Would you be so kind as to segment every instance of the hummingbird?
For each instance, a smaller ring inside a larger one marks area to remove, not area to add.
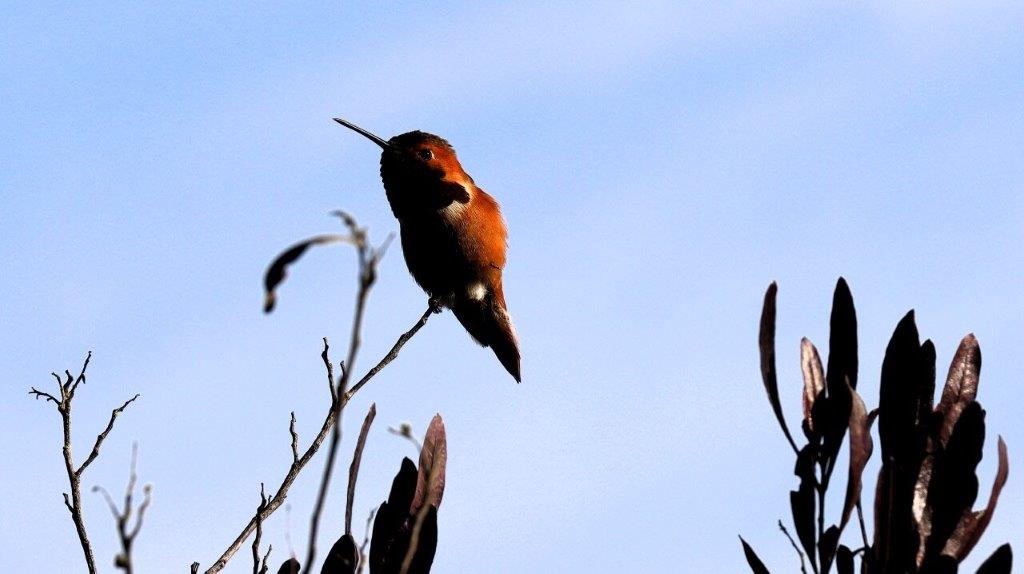
[[[343,119],[333,118],[336,122],[366,137],[381,147],[380,174],[390,207],[400,226],[400,236],[404,257],[410,274],[429,296],[433,306],[448,307],[474,340],[483,346],[491,348],[500,362],[517,382],[521,382],[519,344],[503,294],[502,273],[506,260],[507,230],[497,201],[477,185],[460,163],[452,146],[440,136],[420,131],[410,131],[386,140]]]

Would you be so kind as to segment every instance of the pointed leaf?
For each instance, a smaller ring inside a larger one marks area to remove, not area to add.
[[[848,481],[841,521],[839,527],[840,533],[845,528],[855,507],[861,496],[863,471],[872,454],[873,448],[873,443],[870,433],[871,419],[868,415],[863,401],[855,390],[848,388],[852,398],[852,405],[849,424],[850,432],[849,442],[850,448]]]
[[[438,535],[437,516],[437,508],[431,505],[427,510],[421,530],[415,553],[407,574],[429,574],[436,551]],[[399,562],[399,566],[404,558],[404,552]],[[408,541],[404,547],[408,548]]]
[[[982,359],[979,343],[973,334],[968,334],[962,340],[951,364],[938,409],[942,413],[943,423],[940,432],[940,438],[944,446],[947,441],[965,406],[976,399]]]
[[[1012,569],[1012,551],[1009,544],[1002,544],[979,568],[976,574],[1010,574]]]
[[[805,553],[813,565],[817,564],[815,518],[816,503],[815,478],[815,464],[817,449],[814,444],[807,444],[799,451],[794,469],[794,474],[801,479],[798,490],[790,492],[790,499],[792,516],[797,536]]]
[[[1002,490],[1007,480],[1009,471],[1007,449],[1006,445],[1001,436],[998,439],[998,469],[993,484],[988,502],[985,509],[972,513],[962,522],[957,531],[947,544],[946,551],[954,556],[959,560],[965,559],[977,543],[991,521]]]
[[[815,427],[813,419],[813,409],[815,401],[824,390],[825,382],[821,360],[817,350],[810,340],[803,338],[801,342],[801,366],[804,384],[803,403],[804,419],[809,429],[814,431]]]
[[[962,518],[969,513],[978,493],[978,481],[975,471],[981,459],[985,430],[984,419],[985,413],[978,403],[972,401],[963,411],[951,435],[946,449],[935,454],[931,479],[928,490],[926,515],[930,515],[931,526],[926,545],[923,564],[927,564],[944,553],[947,541],[954,533]]]
[[[376,415],[376,408],[375,403],[372,403],[365,418],[360,430],[349,471],[349,477],[346,500],[345,531],[347,534],[351,534],[351,525],[352,521],[355,491],[362,456],[369,430]]]
[[[745,540],[741,536],[740,539],[747,562],[750,567],[753,574],[771,574],[764,564]]]
[[[818,546],[819,550],[821,569],[822,572],[829,572],[837,548],[840,532],[838,527],[833,525],[828,528],[822,535],[821,539]]]
[[[759,336],[760,362],[763,382],[773,411],[788,441],[795,452],[799,450],[786,424],[778,392],[775,356],[775,333],[777,285],[773,281],[768,288],[765,294],[761,317]]]
[[[887,347],[882,367],[878,416],[882,463],[876,490],[875,513],[876,521],[874,551],[878,569],[882,572],[914,571],[919,539],[913,512],[913,503],[917,478],[927,446],[927,427],[918,420],[921,395],[926,393],[927,373],[922,374],[924,363],[913,311],[910,311],[898,324]]]
[[[838,281],[834,293],[831,317],[827,382],[830,392],[834,390],[841,391],[848,381],[852,388],[857,389],[858,367],[857,319],[852,296],[845,279],[841,277]]]
[[[417,479],[416,492],[412,505],[412,514],[416,514],[422,504],[427,503],[432,504],[436,509],[440,505],[444,490],[447,453],[445,427],[440,415],[436,414],[429,425],[424,440],[420,455],[419,470]]]
[[[359,550],[353,537],[349,534],[346,534],[337,540],[330,550],[321,569],[321,574],[354,574],[358,565],[359,559]]]
[[[829,354],[826,375],[826,386],[828,398],[828,408],[824,409],[824,417],[820,424],[816,424],[817,429],[823,438],[822,454],[824,466],[822,485],[827,488],[847,429],[851,400],[847,387],[857,389],[858,372],[857,321],[852,297],[845,279],[839,278],[834,293],[830,324]]]
[[[343,242],[354,243],[353,239],[348,236],[330,234],[312,237],[290,247],[276,257],[269,267],[264,278],[265,292],[264,312],[269,313],[274,309],[276,302],[276,289],[287,275],[287,268],[301,257],[309,247],[313,245]]]
[[[854,562],[853,555],[850,549],[844,545],[839,545],[836,555],[836,565],[838,574],[854,574]]]
[[[409,533],[410,510],[415,493],[418,473],[415,464],[409,459],[404,457],[401,466],[393,481],[388,500],[379,507],[374,522],[369,554],[370,572],[376,574],[390,572],[389,568],[397,569],[404,557],[408,543]]]

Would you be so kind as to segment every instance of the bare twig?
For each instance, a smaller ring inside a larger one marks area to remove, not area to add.
[[[32,387],[28,393],[37,399],[41,398],[54,403],[62,419],[63,435],[63,445],[62,452],[71,493],[63,493],[64,503],[71,516],[76,529],[86,562],[87,569],[90,574],[95,574],[97,570],[91,544],[85,527],[81,504],[81,478],[88,466],[98,457],[100,448],[113,428],[116,418],[133,402],[139,398],[138,394],[113,410],[106,428],[98,435],[89,455],[83,463],[76,467],[72,452],[72,402],[79,385],[85,382],[87,369],[91,360],[91,352],[88,352],[77,378],[65,369],[65,380],[55,373],[51,373],[57,383],[59,397]]]
[[[359,562],[357,572],[361,574],[367,562],[367,555],[366,551],[369,544],[371,532],[371,527],[376,513],[376,509],[371,509],[369,513],[366,521],[364,537],[363,541],[359,548]]]
[[[400,350],[427,322],[431,315],[438,313],[440,308],[435,300],[428,302],[428,308],[413,327],[409,330],[401,335],[388,354],[354,385],[345,393],[344,400],[346,402],[350,400],[365,384],[397,357]]]
[[[293,464],[298,461],[299,456],[298,451],[298,443],[299,439],[295,428],[296,420],[294,412],[293,410],[291,413],[289,428],[289,432],[291,437],[291,447],[293,455]]]
[[[860,530],[862,537],[863,546],[866,547],[870,546],[869,545],[865,525],[864,518],[861,501],[859,498],[856,505]]]
[[[267,570],[266,557],[264,557],[261,569],[261,564],[259,548],[262,537],[262,520],[260,517],[264,508],[266,507],[268,499],[265,493],[265,486],[261,482],[261,501],[257,509],[256,515],[257,521],[256,528],[256,532],[252,546],[253,564],[253,574],[264,574]],[[272,545],[268,547],[266,556],[269,556]]]
[[[803,574],[806,574],[805,562],[805,558],[804,554],[800,549],[786,528],[781,520],[779,520],[778,525],[780,529],[787,538],[791,544],[793,548],[799,556],[800,560],[800,569]]]
[[[346,504],[345,529],[346,534],[351,535],[352,531],[351,526],[354,502],[355,490],[362,456],[369,430],[376,415],[376,408],[375,403],[372,403],[362,425],[353,456],[352,461],[350,465]]]
[[[76,472],[80,476],[88,466],[98,457],[100,448],[103,442],[111,431],[114,425],[116,418],[134,401],[139,398],[140,394],[135,394],[132,398],[124,402],[120,407],[113,409],[110,418],[106,427],[97,437],[93,447],[89,455]]]
[[[333,427],[320,487],[310,522],[307,555],[304,572],[312,572],[316,554],[316,543],[320,521],[334,466],[341,437],[341,420],[344,407],[348,400],[347,391],[350,375],[361,345],[361,333],[366,304],[370,291],[376,280],[376,268],[381,252],[371,248],[366,239],[365,229],[359,228],[350,216],[340,212],[341,217],[349,227],[356,242],[359,264],[359,287],[356,298],[354,316],[351,329],[348,357],[342,366],[342,372],[332,396],[336,421]],[[337,397],[346,397],[342,402]]]
[[[106,500],[116,523],[122,550],[115,558],[114,564],[127,574],[133,574],[132,549],[135,539],[139,533],[144,519],[144,515],[151,502],[151,485],[145,485],[143,489],[144,495],[143,501],[136,510],[132,507],[135,488],[137,480],[136,466],[137,460],[137,443],[132,447],[132,455],[129,478],[125,493],[123,510],[119,510],[109,493],[103,487],[97,486],[93,487],[93,492],[100,492]],[[133,513],[136,513],[134,526],[128,528]]]
[[[415,448],[417,452],[422,451],[422,444],[413,433],[411,424],[405,422],[400,424],[398,428],[388,427],[388,431],[393,434],[404,438],[411,442]]]
[[[401,335],[386,355],[354,385],[337,400],[336,390],[333,380],[333,369],[330,361],[326,356],[329,347],[325,339],[323,358],[330,382],[330,388],[332,392],[332,403],[318,433],[309,446],[298,458],[293,460],[276,492],[270,496],[268,504],[259,518],[264,520],[278,509],[285,501],[290,488],[299,474],[315,455],[325,439],[335,426],[338,407],[343,408],[361,388],[389,364],[396,359],[404,345],[424,326],[431,315],[438,312],[440,308],[436,302],[430,302],[427,309],[415,324],[407,331]],[[239,534],[211,567],[204,574],[215,574],[221,571],[254,531],[257,517],[253,516]],[[378,257],[382,254],[378,251]]]

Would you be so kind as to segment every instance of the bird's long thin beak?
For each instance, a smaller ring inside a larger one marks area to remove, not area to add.
[[[366,130],[341,118],[332,118],[338,123],[366,137],[381,147],[386,150],[391,148],[390,144],[385,140]]]

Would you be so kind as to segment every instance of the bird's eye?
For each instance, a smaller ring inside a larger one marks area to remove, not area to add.
[[[420,149],[418,153],[421,158],[425,160],[429,160],[433,159],[433,153],[429,148]]]

